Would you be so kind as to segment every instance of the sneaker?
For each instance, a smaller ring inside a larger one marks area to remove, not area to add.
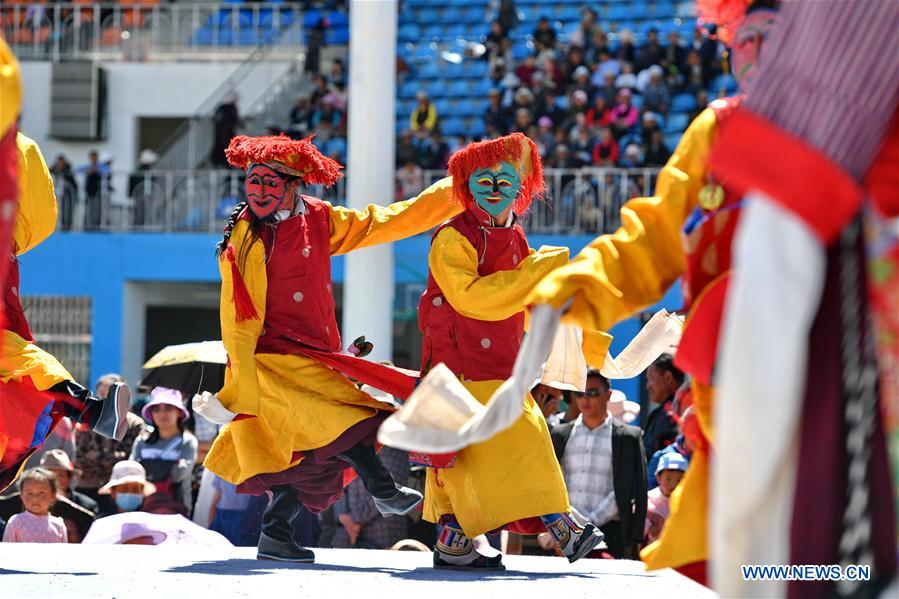
[[[566,553],[570,564],[587,555],[597,547],[604,539],[604,534],[591,523],[587,523],[584,527],[580,534],[576,535],[571,548],[571,553]]]
[[[392,496],[385,499],[373,497],[376,507],[383,516],[394,515],[406,515],[412,511],[423,502],[423,495],[419,492],[415,490],[404,486],[396,485],[397,489],[396,493]]]
[[[131,399],[130,392],[127,386],[119,381],[111,385],[105,399],[92,401],[99,401],[99,413],[93,425],[92,430],[100,435],[120,441],[124,439],[128,429],[127,414]]]
[[[314,563],[315,559],[314,551],[301,547],[294,543],[287,543],[275,540],[268,537],[263,533],[260,537],[257,550],[257,559],[297,563]]]
[[[467,561],[463,561],[456,559],[452,561],[448,561],[446,556],[436,548],[433,554],[433,565],[434,569],[465,571],[505,571],[506,569],[502,562],[502,554],[497,555],[492,557],[488,557],[474,551],[471,552],[471,559]]]

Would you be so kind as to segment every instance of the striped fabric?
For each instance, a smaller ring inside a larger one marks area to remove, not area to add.
[[[876,156],[899,100],[899,3],[895,0],[866,0],[858,3],[842,0],[784,1],[776,25],[762,46],[759,71],[748,93],[746,107],[817,148],[859,181]]]

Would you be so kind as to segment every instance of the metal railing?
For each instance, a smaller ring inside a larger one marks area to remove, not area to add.
[[[77,181],[79,189],[59,176],[55,181],[59,216],[58,231],[165,232],[220,232],[233,206],[243,200],[243,170],[150,170],[145,171],[105,173],[89,182],[82,178]],[[620,225],[619,212],[622,204],[630,198],[651,195],[658,169],[583,168],[579,169],[545,169],[548,201],[534,203],[523,222],[526,231],[536,234],[594,234],[613,231]],[[332,188],[314,187],[304,192],[338,204],[345,204],[345,178]],[[417,187],[403,189],[398,185],[396,198],[370,198],[373,203],[385,204],[402,197],[412,197],[420,191]],[[445,176],[445,171],[423,171],[421,188]]]
[[[240,5],[194,2],[161,3],[157,0],[139,0],[132,3],[102,2],[97,3],[37,2],[0,3],[0,32],[20,60],[47,60],[58,61],[68,59],[123,60],[127,61],[220,58],[230,55],[246,55],[247,49],[266,44],[277,44],[278,51],[290,56],[303,45],[302,11],[290,4],[249,3]]]

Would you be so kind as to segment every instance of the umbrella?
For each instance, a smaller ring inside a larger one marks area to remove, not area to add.
[[[224,384],[225,366],[228,359],[222,341],[206,341],[200,342],[168,346],[159,351],[142,366],[148,372],[140,384],[151,387],[161,386],[176,389],[190,393],[200,393],[204,391],[215,393],[219,391]]]

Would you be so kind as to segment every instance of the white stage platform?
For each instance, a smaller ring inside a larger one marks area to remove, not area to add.
[[[430,568],[431,553],[389,551],[316,549],[317,564],[297,565],[255,560],[255,548],[236,548],[219,551],[185,547],[54,545],[0,543],[0,597],[14,599],[39,598],[136,598],[173,599],[209,597],[218,598],[313,599],[426,599],[459,598],[520,599],[532,597],[547,599],[658,597],[714,597],[714,593],[673,571],[647,572],[639,561],[582,560],[572,565],[562,558],[513,556],[503,558],[508,571],[488,574],[437,571]]]

